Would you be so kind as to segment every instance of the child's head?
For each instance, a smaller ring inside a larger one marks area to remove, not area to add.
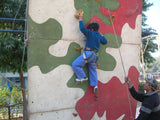
[[[98,31],[99,29],[99,24],[97,23],[92,23],[88,25],[87,28],[87,29],[95,31]]]

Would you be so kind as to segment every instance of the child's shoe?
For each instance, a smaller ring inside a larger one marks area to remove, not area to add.
[[[98,87],[96,86],[94,86],[94,94],[97,94],[98,92]]]
[[[87,81],[88,79],[86,76],[85,78],[79,79],[77,78],[76,80],[77,84],[84,82],[82,81]]]

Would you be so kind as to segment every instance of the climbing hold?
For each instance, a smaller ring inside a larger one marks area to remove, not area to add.
[[[75,18],[78,19],[79,19],[79,16],[83,16],[83,10],[81,9],[77,11],[75,15]]]
[[[101,3],[101,0],[96,0],[97,3]]]
[[[80,51],[84,48],[80,47],[74,47],[75,50],[79,52],[82,52]]]
[[[115,16],[116,15],[111,15],[111,17],[109,19],[110,23],[113,23]]]
[[[72,114],[75,118],[78,114],[79,113],[72,113]]]
[[[100,64],[98,62],[96,68],[97,66],[97,70],[100,66]]]

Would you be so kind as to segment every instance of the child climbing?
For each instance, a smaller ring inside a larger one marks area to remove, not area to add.
[[[83,14],[81,14],[78,16],[79,22],[79,26],[80,30],[86,37],[86,41],[85,48],[83,54],[80,55],[77,59],[73,61],[72,66],[75,73],[77,77],[76,82],[82,82],[88,80],[88,79],[85,73],[84,72],[83,68],[86,63],[88,68],[89,74],[90,86],[93,86],[94,88],[94,92],[95,94],[98,93],[98,84],[97,73],[96,69],[98,57],[98,53],[100,45],[101,44],[107,44],[107,41],[105,37],[98,32],[99,28],[99,27],[98,23],[92,23],[87,26],[87,28],[84,27],[83,20]]]

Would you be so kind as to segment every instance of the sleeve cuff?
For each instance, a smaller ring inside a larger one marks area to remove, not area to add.
[[[129,89],[131,89],[133,87],[133,83],[130,87],[129,85]]]

